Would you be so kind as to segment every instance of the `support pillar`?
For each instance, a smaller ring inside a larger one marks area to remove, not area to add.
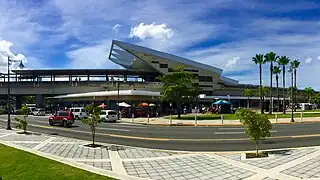
[[[15,99],[16,99],[15,103],[16,107],[16,110],[21,109],[22,105],[22,100],[23,96],[16,96]]]
[[[44,105],[44,96],[40,94],[37,94],[36,97],[36,107],[43,107]]]

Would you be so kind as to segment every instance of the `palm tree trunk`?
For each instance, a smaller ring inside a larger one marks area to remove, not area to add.
[[[270,66],[270,90],[269,94],[270,92],[269,107],[269,114],[272,114],[273,107],[272,106],[272,84],[273,70],[273,64],[271,61]]]
[[[284,64],[282,69],[283,73],[283,114],[286,114],[286,108],[285,93],[285,66]]]
[[[280,103],[279,90],[279,85],[278,87],[279,83],[278,84],[279,79],[278,74],[276,74],[276,79],[277,93],[277,100],[278,112],[280,112]]]
[[[297,92],[296,87],[296,78],[297,80],[296,75],[296,69],[294,69],[294,92],[293,90],[294,94],[293,93],[294,97],[294,104],[296,104],[296,92],[297,94],[296,90]],[[294,106],[294,111],[296,111],[296,106]]]
[[[248,96],[247,103],[247,108],[250,108],[249,102],[250,102],[249,98]]]
[[[259,64],[259,68],[260,78],[260,83],[259,81],[260,85],[260,106],[261,114],[264,114],[263,106],[262,97],[262,64]]]
[[[293,99],[294,95],[293,97],[294,87],[293,89],[294,84],[293,80],[294,80],[293,74],[293,70],[292,69],[291,76],[291,122],[294,122],[293,112],[294,108],[294,97]]]

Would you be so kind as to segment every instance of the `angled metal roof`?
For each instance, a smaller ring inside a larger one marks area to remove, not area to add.
[[[238,85],[239,81],[229,78],[222,76],[220,76],[220,80],[224,83],[228,85]]]
[[[185,58],[170,54],[162,52],[152,49],[140,46],[127,43],[115,40],[113,40],[112,43],[112,47],[111,49],[109,58],[113,55],[114,55],[113,49],[113,45],[115,44],[121,48],[127,50],[132,50],[136,52],[141,52],[147,54],[153,55],[161,58],[174,61],[185,64],[191,66],[196,67],[201,69],[210,71],[215,73],[219,75],[221,75],[221,74],[223,70],[222,69],[211,66],[197,62]],[[115,52],[119,51],[120,50],[115,50]],[[118,64],[120,63],[114,62]]]

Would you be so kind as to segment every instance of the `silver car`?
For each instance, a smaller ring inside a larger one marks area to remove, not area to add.
[[[32,112],[34,116],[45,116],[45,109],[43,108],[38,108],[36,109]]]

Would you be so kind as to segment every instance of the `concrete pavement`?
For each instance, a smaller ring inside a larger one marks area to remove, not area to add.
[[[100,148],[90,148],[83,146],[91,142],[83,140],[43,134],[25,135],[16,133],[16,131],[8,131],[0,128],[0,143],[20,149],[64,163],[96,173],[120,179],[181,179],[235,179],[252,179],[256,180],[261,179],[286,179],[290,180],[303,179],[313,179],[320,178],[320,147],[314,147],[293,149],[273,150],[268,152],[269,157],[257,159],[244,159],[244,152],[226,153],[208,153],[192,152],[170,151],[157,150],[124,146],[116,146],[105,143],[98,143],[105,145]]]

